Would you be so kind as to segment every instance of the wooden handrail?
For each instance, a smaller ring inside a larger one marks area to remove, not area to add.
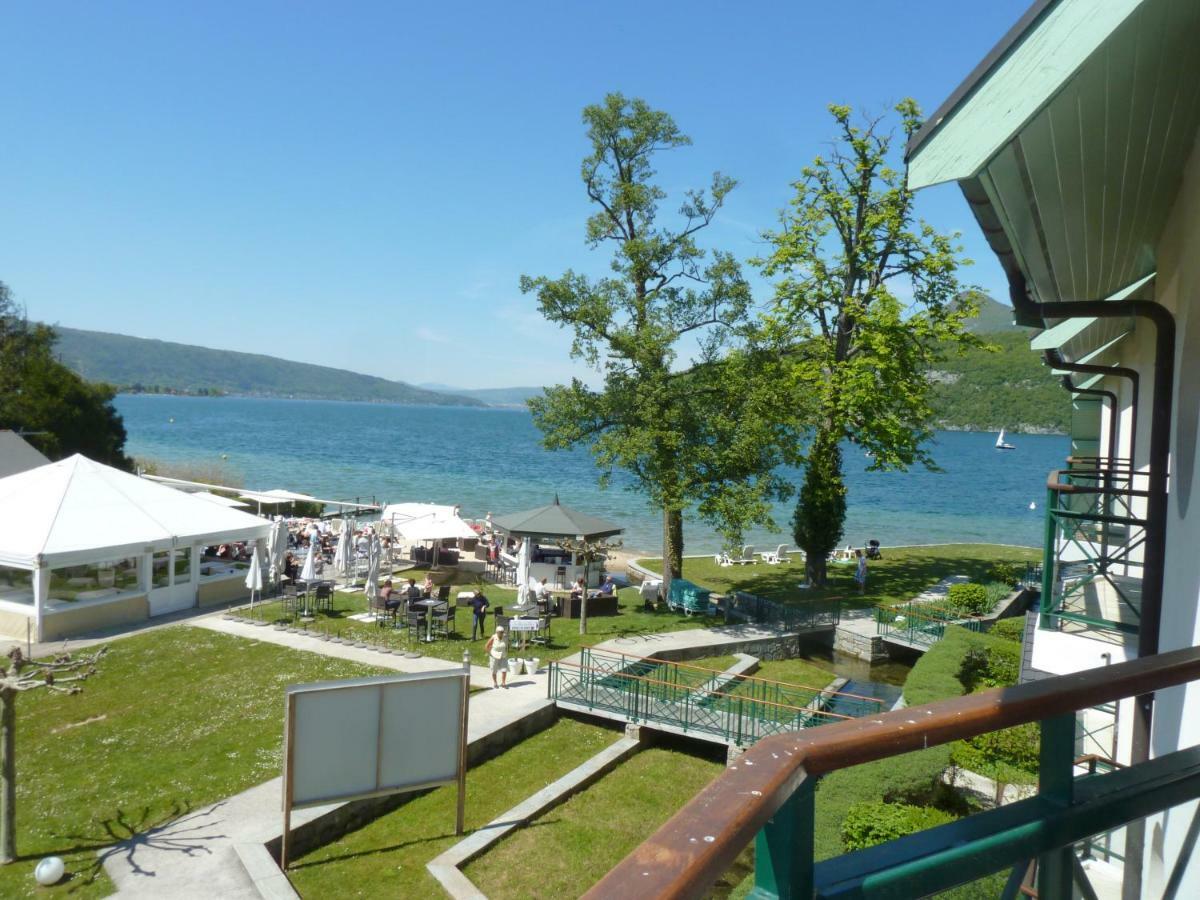
[[[777,735],[763,739],[701,791],[688,804],[616,866],[584,896],[595,899],[615,897],[662,898],[701,897],[807,777],[1017,725],[1044,720],[1132,696],[1142,695],[1200,679],[1200,647],[1192,647],[1086,671],[823,726],[812,731]]]
[[[1066,470],[1052,470],[1049,474],[1047,480],[1047,488],[1057,493],[1082,494],[1111,494],[1136,497],[1150,497],[1150,492],[1144,489],[1101,487],[1090,487],[1065,483],[1059,480],[1059,475],[1078,476],[1083,475],[1100,478],[1109,473],[1099,472],[1085,472]]]

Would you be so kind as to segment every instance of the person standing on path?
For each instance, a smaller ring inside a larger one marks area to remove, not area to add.
[[[477,590],[470,601],[470,605],[473,611],[473,619],[471,641],[476,640],[477,636],[482,637],[483,633],[486,629],[486,612],[490,604],[488,600],[481,591]]]
[[[857,567],[854,578],[858,585],[860,595],[865,593],[865,588],[867,580],[868,569],[866,557],[861,549],[857,549],[855,553],[857,560]]]
[[[488,640],[484,648],[489,657],[489,663],[494,689],[502,685],[507,689],[507,653],[508,647],[503,626],[497,626],[494,634]],[[497,684],[497,673],[500,673],[500,684]]]

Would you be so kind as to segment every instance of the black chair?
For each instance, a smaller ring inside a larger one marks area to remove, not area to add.
[[[434,607],[433,613],[433,624],[435,633],[440,636],[447,637],[454,631],[456,607],[450,607],[448,603]]]
[[[331,613],[333,605],[333,590],[330,584],[322,582],[317,585],[314,593],[313,608],[317,610],[323,610]]]
[[[406,629],[406,636],[409,641],[420,641],[425,633],[425,610],[422,608],[411,608],[406,611],[405,617]]]
[[[535,644],[541,644],[548,647],[550,643],[550,627],[551,619],[549,615],[540,615],[539,620],[538,629],[531,638],[531,642]]]

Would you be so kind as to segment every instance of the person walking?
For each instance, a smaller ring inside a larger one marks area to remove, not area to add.
[[[494,634],[488,640],[484,648],[489,657],[489,665],[494,688],[507,687],[507,679],[508,669],[507,664],[508,646],[506,641],[505,630],[503,626],[497,626]],[[501,682],[497,685],[497,676],[499,672]]]
[[[868,566],[866,557],[861,549],[856,549],[855,553],[857,560],[857,567],[854,578],[858,585],[860,595],[865,593],[865,589],[868,573]]]
[[[486,612],[490,604],[488,600],[481,591],[477,590],[469,602],[473,612],[472,632],[471,639],[472,641],[477,639],[477,635],[481,638],[486,628]]]

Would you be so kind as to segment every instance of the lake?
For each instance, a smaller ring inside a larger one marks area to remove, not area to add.
[[[550,503],[557,494],[563,503],[624,525],[626,548],[661,550],[661,515],[629,488],[629,479],[617,472],[607,490],[597,487],[597,470],[586,451],[550,452],[542,449],[530,415],[525,410],[438,407],[273,399],[119,395],[115,402],[128,430],[127,453],[137,458],[225,465],[251,489],[285,488],[329,499],[377,498],[389,502],[418,501],[461,505],[465,517],[500,515]],[[1008,435],[1016,451],[995,451],[993,433],[938,432],[931,451],[943,471],[867,472],[868,461],[855,446],[845,447],[848,513],[844,542],[860,546],[874,538],[886,545],[978,541],[1040,546],[1047,471],[1061,466],[1070,449],[1065,436]],[[721,539],[698,520],[685,521],[686,553],[714,552]],[[757,530],[746,537],[760,549],[791,540],[790,535]],[[775,510],[780,528],[789,529],[791,505]]]

